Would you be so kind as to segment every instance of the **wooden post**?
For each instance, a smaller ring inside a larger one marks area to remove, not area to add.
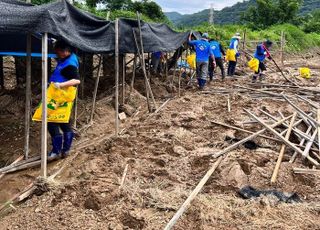
[[[271,183],[275,183],[276,182],[280,167],[284,154],[286,146],[285,144],[282,144],[281,148],[276,165],[272,175],[271,182]],[[295,112],[292,118],[288,129],[286,134],[285,139],[289,141],[289,140],[294,123],[295,120],[297,116],[297,112]]]
[[[32,38],[30,32],[27,36],[27,45],[26,70],[26,84],[25,113],[25,136],[24,155],[25,159],[28,159],[29,153],[30,133],[30,127],[31,107],[31,51],[32,53],[31,46],[31,40]]]
[[[48,70],[47,72],[48,66],[48,35],[49,34],[45,33],[42,36],[42,119],[41,140],[41,176],[45,178],[47,177],[47,98],[48,76]]]
[[[115,24],[115,131],[116,137],[118,137],[119,131],[119,118],[118,120],[119,112],[119,21],[120,20],[116,19]]]

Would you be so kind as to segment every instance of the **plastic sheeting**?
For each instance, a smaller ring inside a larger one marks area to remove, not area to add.
[[[38,52],[41,46],[40,39],[42,33],[48,33],[58,39],[63,39],[71,45],[85,52],[94,53],[105,53],[114,52],[115,34],[115,26],[114,22],[110,22],[86,12],[80,10],[64,0],[62,1],[36,6],[13,0],[0,0],[0,52],[25,52],[26,45],[26,41],[25,37],[27,33],[31,33],[37,38],[33,47],[33,52]],[[184,33],[179,33],[174,31],[164,24],[153,24],[142,22],[142,34],[145,52],[166,51],[171,51],[180,47],[188,38],[188,32]],[[119,49],[120,53],[137,53],[133,35],[133,29],[138,30],[138,24],[136,20],[120,19],[119,24]]]

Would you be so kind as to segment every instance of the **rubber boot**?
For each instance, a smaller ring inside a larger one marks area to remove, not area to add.
[[[71,148],[72,142],[74,137],[74,133],[72,132],[67,132],[65,133],[64,134],[64,138],[62,152],[62,158],[68,157],[67,156]]]
[[[48,157],[51,158],[55,158],[59,156],[61,152],[62,147],[63,137],[62,135],[58,135],[53,137],[52,138],[52,149],[50,153],[49,151]]]

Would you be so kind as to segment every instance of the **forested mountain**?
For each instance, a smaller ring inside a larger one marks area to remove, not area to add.
[[[220,11],[214,11],[214,23],[219,24],[234,24],[240,21],[241,14],[247,10],[250,6],[255,4],[257,0],[250,0],[246,1],[240,2],[230,7],[225,8]],[[194,26],[208,21],[209,15],[209,9],[207,9],[194,14],[187,14],[183,15],[176,12],[171,12],[165,13],[168,18],[172,21],[174,25],[179,27]],[[303,5],[300,10],[300,14],[304,15],[311,12],[316,9],[320,9],[320,0],[304,0]]]

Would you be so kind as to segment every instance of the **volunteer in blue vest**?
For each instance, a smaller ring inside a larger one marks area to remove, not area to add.
[[[68,44],[63,41],[57,41],[54,46],[54,50],[57,56],[57,65],[54,71],[49,80],[50,83],[53,83],[56,88],[63,88],[72,86],[76,86],[80,84],[79,71],[79,62],[77,56],[73,53],[71,48]],[[66,157],[71,148],[72,142],[74,137],[74,133],[69,123],[58,123],[48,122],[48,130],[51,136],[52,142],[52,149],[50,153],[48,157],[55,158],[59,156]]]
[[[210,40],[210,45],[215,58],[215,62],[218,67],[219,65],[220,71],[221,69],[222,80],[226,79],[225,78],[225,71],[223,62],[224,60],[225,52],[222,46],[217,40],[213,39]],[[210,56],[209,67],[209,73],[210,81],[212,81],[213,80],[214,72],[216,66],[213,65],[213,61]]]
[[[266,58],[271,59],[271,57],[269,51],[269,50],[272,46],[272,41],[266,40],[258,45],[254,54],[254,58],[258,59],[259,61],[259,68],[258,70],[253,76],[252,82],[254,83],[259,77],[259,81],[262,81],[263,79],[263,71],[267,70],[266,69],[264,62]]]
[[[209,43],[208,40],[209,37],[207,33],[203,33],[201,39],[199,40],[192,40],[192,34],[190,34],[189,39],[189,44],[193,46],[195,46],[194,47],[196,51],[196,70],[199,87],[201,91],[205,86],[207,78],[208,73],[209,55],[212,59],[212,63],[215,67],[215,61],[213,53]]]
[[[238,57],[240,57],[240,53],[238,49],[239,47],[239,43],[241,39],[240,33],[236,33],[232,38],[230,42],[229,50],[234,50],[235,52],[236,58],[235,56],[235,61],[229,61],[227,74],[229,75],[227,76],[233,76],[235,73],[237,62]]]

